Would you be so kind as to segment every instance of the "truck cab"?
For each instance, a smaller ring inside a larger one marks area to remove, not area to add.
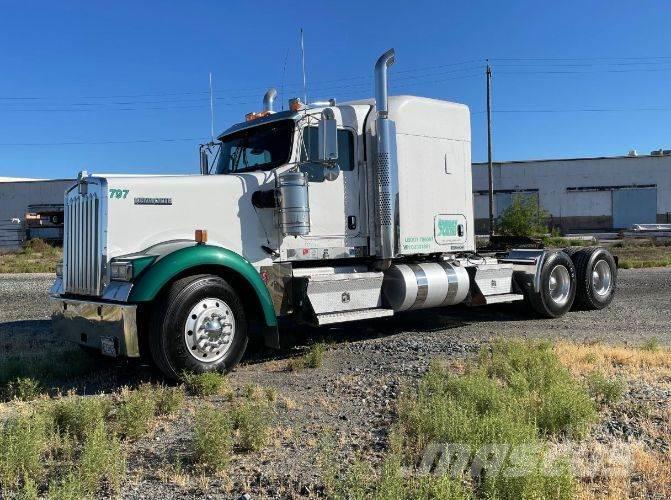
[[[587,308],[603,308],[613,299],[617,271],[614,259],[605,249],[590,248],[568,253],[556,250],[515,250],[495,255],[479,255],[475,246],[471,172],[470,113],[465,105],[421,97],[387,95],[388,71],[396,58],[393,49],[380,56],[375,66],[375,98],[341,103],[332,100],[308,105],[292,98],[287,111],[274,112],[274,88],[265,95],[263,111],[251,113],[218,136],[218,141],[201,147],[201,176],[121,176],[80,174],[77,183],[66,192],[64,207],[64,258],[52,290],[54,334],[112,356],[149,357],[168,378],[178,378],[183,371],[228,370],[241,359],[252,331],[260,331],[267,345],[279,346],[282,336],[277,319],[321,325],[389,316],[405,311],[463,304],[475,306],[526,299],[535,313],[545,317],[562,316],[578,303]]]

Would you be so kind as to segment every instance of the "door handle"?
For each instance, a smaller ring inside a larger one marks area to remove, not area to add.
[[[352,215],[351,215],[347,217],[347,225],[349,230],[355,230],[357,227],[357,220],[356,216]]]

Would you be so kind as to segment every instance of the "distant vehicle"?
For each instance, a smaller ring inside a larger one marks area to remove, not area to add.
[[[64,222],[64,208],[63,204],[34,204],[28,206],[24,224],[27,240],[38,238],[53,244],[61,244],[63,240]]]
[[[52,290],[54,333],[112,356],[149,356],[167,377],[177,378],[182,371],[230,370],[242,357],[252,332],[260,332],[268,346],[279,346],[278,318],[321,325],[391,316],[402,311],[466,304],[472,306],[526,300],[539,315],[553,319],[570,311],[576,299],[584,308],[599,309],[609,305],[615,292],[617,271],[613,256],[604,248],[584,248],[576,251],[518,250],[484,257],[475,252],[470,150],[471,141],[469,109],[465,105],[413,96],[387,96],[387,76],[395,57],[393,49],[382,55],[375,65],[375,99],[338,103],[333,100],[309,105],[292,98],[288,111],[273,111],[274,88],[265,95],[263,112],[254,113],[219,135],[214,162],[201,150],[201,176],[95,176],[83,172],[65,197],[64,259]]]

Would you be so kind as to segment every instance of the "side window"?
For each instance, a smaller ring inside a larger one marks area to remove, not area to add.
[[[355,166],[354,151],[354,134],[350,130],[342,129],[338,129],[337,133],[338,139],[338,161],[341,171],[353,171]],[[317,159],[318,155],[318,131],[317,127],[310,126],[303,129],[303,142],[305,147],[301,152],[301,161],[311,158]]]

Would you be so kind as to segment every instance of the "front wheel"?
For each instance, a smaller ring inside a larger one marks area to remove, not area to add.
[[[158,367],[168,378],[177,379],[183,371],[199,373],[210,371],[226,372],[238,363],[245,351],[248,342],[247,323],[243,306],[237,294],[224,279],[211,275],[200,275],[184,278],[173,283],[167,293],[154,309],[150,342],[150,350],[154,361]]]
[[[527,300],[534,311],[541,316],[547,318],[555,318],[563,315],[571,309],[576,296],[576,270],[570,257],[562,251],[548,255],[540,271],[539,291],[532,289],[527,291]]]

